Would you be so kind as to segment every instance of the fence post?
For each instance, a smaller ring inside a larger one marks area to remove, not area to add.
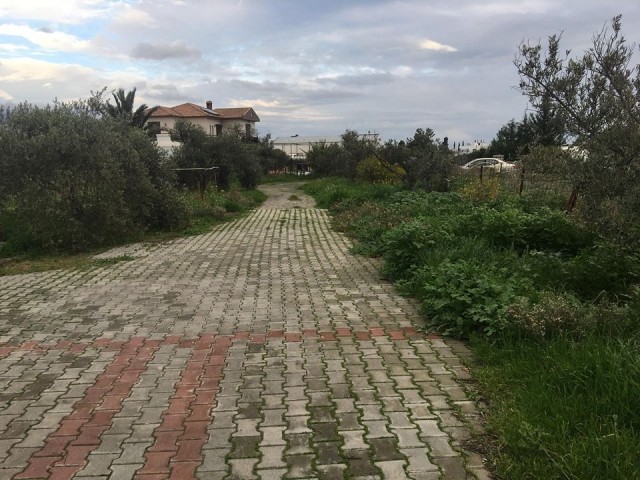
[[[480,171],[479,176],[480,182],[482,185],[483,181],[483,171],[484,165],[481,165],[480,167]]]
[[[523,165],[521,172],[520,179],[519,192],[519,196],[521,196],[524,188],[525,174],[525,166]]]

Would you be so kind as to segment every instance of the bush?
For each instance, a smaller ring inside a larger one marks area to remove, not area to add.
[[[459,233],[475,232],[486,237],[497,247],[504,248],[515,248],[520,251],[531,250],[543,250],[557,252],[573,253],[593,243],[594,237],[589,232],[563,213],[545,208],[529,213],[507,203],[503,206],[498,203],[497,207],[482,206],[478,207],[465,219],[461,220]]]
[[[547,338],[563,334],[578,337],[585,336],[592,328],[587,324],[585,316],[585,308],[575,299],[565,294],[548,291],[542,293],[538,301],[533,304],[529,299],[521,298],[508,308],[507,313],[510,324],[517,330],[534,337]]]
[[[369,156],[357,165],[356,169],[357,173],[357,178],[364,181],[377,184],[400,184],[405,174],[405,172],[403,168],[396,165],[390,165],[380,160],[380,158],[373,156]]]
[[[610,298],[628,295],[633,285],[637,285],[640,281],[640,258],[632,253],[625,251],[614,245],[606,243],[600,243],[590,248],[581,251],[566,264],[566,286],[584,299],[592,300],[603,294]]]
[[[174,176],[160,151],[142,131],[124,126],[110,118],[97,116],[88,103],[78,102],[67,104],[59,103],[43,108],[23,104],[15,108],[0,126],[0,170],[7,173],[0,176],[0,221],[8,243],[2,253],[26,250],[80,250],[129,238],[137,238],[148,229],[176,227],[186,222],[186,207],[173,188]]]
[[[385,276],[392,280],[406,279],[411,275],[412,271],[423,264],[423,257],[438,245],[452,241],[453,237],[444,224],[436,219],[425,218],[423,219],[416,219],[402,224],[385,234],[383,241],[384,263],[383,272]]]
[[[462,260],[455,262],[445,261],[434,268],[425,268],[417,272],[414,282],[418,285],[423,310],[428,326],[441,333],[467,339],[472,333],[477,332],[486,337],[494,336],[509,326],[506,321],[507,308],[520,296],[527,294],[531,289],[530,283],[524,279],[510,273],[508,269],[484,264],[476,264]]]
[[[458,189],[460,194],[473,200],[478,203],[496,200],[500,194],[500,178],[496,176],[489,176],[481,181],[480,181],[474,177],[474,178]]]
[[[380,256],[384,251],[384,234],[409,218],[406,214],[387,204],[376,202],[367,202],[348,208],[341,206],[337,208],[338,212],[333,216],[333,224],[336,229],[344,232],[351,237],[358,240],[353,249],[353,252],[371,256]]]

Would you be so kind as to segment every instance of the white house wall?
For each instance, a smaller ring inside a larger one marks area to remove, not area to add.
[[[220,120],[216,120],[209,118],[201,118],[195,117],[189,118],[161,117],[152,117],[149,122],[160,122],[161,130],[166,131],[172,130],[178,120],[184,120],[199,126],[208,134],[215,135],[215,125],[221,125],[224,123]]]
[[[274,148],[284,151],[289,157],[294,158],[304,158],[312,147],[313,145],[317,145],[321,144],[330,145],[334,142],[320,142],[316,143],[304,142],[302,143],[274,143]]]
[[[203,117],[188,117],[184,118],[166,117],[153,117],[148,121],[153,122],[159,122],[162,131],[169,131],[173,129],[177,120],[183,120],[199,126],[209,135],[215,135],[215,125],[222,125],[223,132],[239,127],[244,135],[245,130],[245,126],[247,123],[251,125],[252,131],[255,130],[255,122],[240,120],[231,120],[215,119]]]

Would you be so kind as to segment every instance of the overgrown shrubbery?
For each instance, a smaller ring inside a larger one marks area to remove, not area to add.
[[[201,169],[214,167],[217,171],[208,173],[203,171],[192,171],[187,175],[182,176],[181,181],[191,188],[198,188],[203,191],[209,182],[215,178],[218,188],[228,189],[232,182],[237,180],[243,188],[254,189],[258,184],[262,175],[262,170],[259,153],[265,153],[259,144],[245,142],[238,136],[233,133],[217,136],[210,136],[198,125],[185,121],[180,121],[175,124],[171,137],[182,144],[174,153],[174,159],[178,167],[185,169],[197,168]]]
[[[413,191],[328,179],[310,184],[305,188],[332,212],[335,226],[355,239],[354,251],[383,257],[383,275],[394,281],[402,292],[420,299],[427,329],[471,340],[482,366],[473,366],[484,395],[491,403],[488,429],[499,441],[490,458],[503,478],[637,478],[640,444],[639,430],[640,362],[638,339],[640,332],[640,263],[637,253],[603,237],[565,213],[551,207],[553,202],[504,196],[503,192],[484,201],[463,189],[462,194]]]
[[[0,125],[0,170],[4,173],[0,177],[0,240],[7,242],[3,251],[78,249],[110,243],[123,238],[133,238],[150,229],[173,228],[186,224],[188,217],[184,200],[175,188],[172,166],[142,130],[126,126],[93,110],[89,102],[76,102],[68,104],[57,103],[43,108],[22,104],[13,109]]]
[[[255,144],[245,145],[237,137],[225,136],[212,143],[200,128],[187,124],[183,129],[184,141],[175,158],[168,158],[142,128],[132,126],[120,116],[110,116],[99,92],[85,102],[57,103],[43,108],[23,103],[9,112],[0,110],[0,256],[31,252],[79,251],[141,238],[146,231],[174,230],[199,232],[230,212],[242,212],[262,199],[240,192],[231,184],[236,182],[247,188],[255,188],[262,172],[258,158],[261,147]],[[197,175],[185,176],[187,189],[180,186],[176,174],[176,166],[209,166],[214,159],[219,167],[217,179],[225,192],[206,191],[206,178]],[[196,185],[202,187],[196,194]]]
[[[306,190],[317,197],[319,205],[331,208],[336,227],[356,239],[355,252],[383,257],[383,274],[400,285],[404,291],[421,299],[430,328],[465,338],[476,332],[493,335],[500,330],[536,335],[536,328],[522,328],[522,318],[511,318],[511,305],[523,305],[523,299],[542,316],[547,309],[550,315],[567,314],[567,325],[571,324],[570,310],[555,308],[564,301],[548,302],[549,295],[557,291],[558,298],[584,306],[583,314],[593,315],[600,304],[624,305],[633,296],[634,288],[640,281],[640,263],[638,256],[599,236],[563,212],[521,201],[516,197],[502,196],[481,204],[462,195],[446,193],[403,191],[390,186],[352,183],[330,179],[307,184]]]
[[[417,129],[413,137],[401,142],[390,140],[383,145],[366,135],[359,135],[357,131],[348,130],[341,136],[342,140],[341,144],[315,144],[306,155],[306,159],[315,174],[320,177],[335,176],[363,180],[367,182],[379,184],[401,184],[410,189],[422,188],[428,191],[448,191],[450,186],[450,175],[453,165],[453,153],[445,143],[440,143],[431,129]]]

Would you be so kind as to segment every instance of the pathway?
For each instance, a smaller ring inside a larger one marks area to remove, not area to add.
[[[460,450],[469,432],[455,412],[474,420],[477,414],[463,387],[469,377],[459,358],[469,355],[461,343],[423,334],[416,306],[379,279],[375,262],[348,254],[349,241],[332,231],[325,211],[310,208],[310,200],[292,186],[265,186],[271,198],[255,213],[208,233],[155,246],[118,249],[102,257],[116,256],[131,250],[130,260],[84,269],[0,277],[0,478],[180,479],[323,478],[379,479],[488,478],[478,455]]]

